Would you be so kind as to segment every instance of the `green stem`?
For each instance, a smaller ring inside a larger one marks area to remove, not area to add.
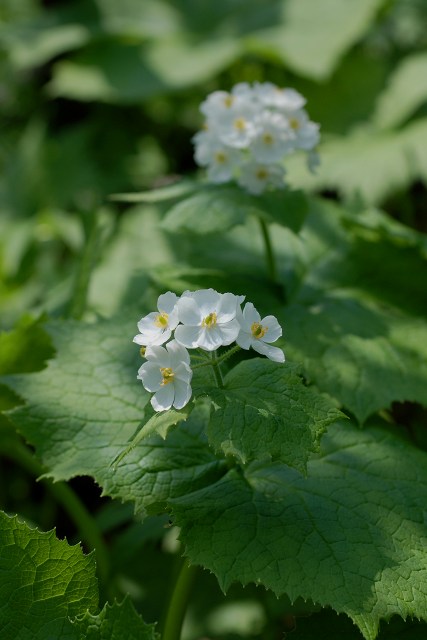
[[[263,239],[264,243],[266,264],[267,266],[267,271],[272,282],[276,284],[278,281],[276,264],[273,249],[269,230],[267,224],[261,217],[258,218],[260,225]]]
[[[110,595],[109,581],[110,569],[109,557],[107,548],[94,519],[72,489],[64,482],[54,483],[47,479],[41,478],[46,486],[66,512],[75,525],[88,547],[96,550],[97,569],[99,577],[108,595]],[[34,477],[41,477],[46,471],[25,445],[15,440],[10,439],[7,443],[7,447],[3,447],[3,454],[18,464]]]
[[[195,575],[197,570],[197,566],[190,566],[185,558],[178,576],[175,585],[169,604],[162,635],[162,640],[180,640],[182,627],[185,616],[191,590]]]
[[[73,318],[78,320],[82,318],[86,308],[91,273],[99,246],[99,239],[100,231],[96,211],[88,215],[85,246],[83,247],[81,257],[76,271],[74,285],[68,313],[69,317]]]
[[[219,364],[219,363],[215,356],[213,352],[212,352],[210,358],[211,356],[211,361],[210,361],[214,375],[217,386],[221,389],[224,388],[224,383],[223,378]]]

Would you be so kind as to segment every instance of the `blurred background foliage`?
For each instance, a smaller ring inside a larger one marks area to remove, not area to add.
[[[426,230],[421,214],[427,176],[427,4],[422,0],[321,0],[121,0],[3,0],[0,9],[0,169],[0,295],[2,328],[8,327],[24,310],[41,308],[61,314],[70,296],[73,264],[90,232],[92,212],[97,211],[97,238],[109,265],[127,263],[130,269],[105,268],[105,258],[97,263],[91,289],[91,308],[104,313],[113,311],[120,300],[105,291],[105,283],[112,278],[120,290],[132,271],[178,261],[186,251],[157,231],[158,207],[145,206],[143,216],[134,208],[123,217],[121,209],[107,200],[113,192],[141,190],[169,183],[175,176],[194,172],[191,138],[202,122],[197,108],[207,93],[219,88],[229,88],[238,81],[270,80],[282,86],[293,86],[307,95],[309,114],[322,126],[321,167],[316,176],[309,176],[298,160],[289,168],[290,183],[349,203],[378,205],[411,226]]]

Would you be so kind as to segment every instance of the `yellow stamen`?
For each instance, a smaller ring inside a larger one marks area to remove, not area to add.
[[[214,154],[215,161],[219,164],[225,163],[227,159],[227,155],[223,152],[221,151],[219,151]]]
[[[228,108],[229,108],[233,105],[234,101],[234,100],[233,96],[229,95],[227,95],[224,99],[224,106]]]
[[[141,346],[140,349],[140,353],[141,357],[145,357],[146,350],[146,346]]]
[[[239,131],[244,131],[246,128],[246,120],[242,117],[240,117],[235,119],[233,124],[236,130],[237,129]]]
[[[202,320],[202,326],[207,328],[209,329],[216,325],[217,321],[217,314],[214,312],[211,313]]]
[[[269,133],[265,133],[262,138],[264,143],[267,145],[269,145],[273,144],[274,140],[273,136]]]
[[[264,180],[268,178],[268,174],[267,170],[263,168],[259,168],[256,172],[256,177],[261,180]]]
[[[267,332],[269,327],[263,326],[261,323],[255,322],[251,325],[251,330],[252,336],[256,339],[261,339]]]
[[[154,324],[159,328],[163,329],[167,328],[168,324],[168,314],[165,312],[161,312],[156,318]]]
[[[292,129],[294,130],[298,130],[300,127],[300,123],[298,119],[294,118],[290,118],[289,121],[289,123]]]
[[[174,378],[174,373],[172,369],[173,368],[160,368],[163,377],[161,385],[163,386],[173,382]]]

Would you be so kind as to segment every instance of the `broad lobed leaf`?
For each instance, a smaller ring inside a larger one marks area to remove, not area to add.
[[[301,379],[297,374],[298,368],[288,364],[280,365],[266,359],[256,358],[238,364],[227,376],[224,389],[208,391],[216,405],[211,414],[208,432],[209,442],[216,450],[235,457],[243,464],[255,459],[266,459],[279,460],[305,473],[307,461],[311,453],[318,451],[320,439],[328,425],[343,416],[329,399],[304,386]]]
[[[57,350],[57,357],[49,362],[48,367],[37,375],[11,376],[7,378],[8,385],[28,403],[7,414],[25,438],[34,445],[42,462],[49,470],[47,475],[55,480],[66,480],[78,475],[91,475],[109,496],[134,501],[136,509],[143,512],[147,508],[162,510],[168,497],[184,494],[192,487],[202,486],[221,475],[223,463],[207,447],[204,432],[208,419],[208,410],[205,404],[198,406],[185,424],[170,434],[164,446],[162,438],[155,434],[135,447],[116,468],[112,464],[126,449],[138,432],[143,421],[148,395],[136,377],[139,356],[138,349],[130,341],[135,332],[134,314],[130,312],[131,320],[120,318],[88,325],[72,321],[51,323],[46,327]]]
[[[94,555],[84,556],[79,546],[70,547],[65,540],[57,540],[53,531],[45,533],[30,528],[16,517],[10,517],[0,511],[0,546],[1,552],[0,595],[0,628],[2,640],[44,640],[48,638],[60,638],[64,640],[79,640],[73,632],[70,619],[88,610],[95,611],[98,601],[98,596]]]
[[[202,565],[214,572],[225,591],[233,581],[263,584],[278,594],[286,593],[293,601],[300,596],[347,614],[358,626],[367,640],[376,638],[380,618],[388,619],[393,615],[427,618],[427,551],[426,540],[427,456],[387,429],[375,428],[363,432],[347,423],[332,426],[322,441],[323,454],[309,462],[307,478],[281,463],[270,464],[255,462],[242,469],[232,469],[215,484],[173,501],[173,511],[177,524],[182,527],[181,538],[191,562]]]
[[[103,610],[97,614],[98,592],[93,553],[85,557],[79,546],[69,546],[65,540],[57,540],[54,530],[46,533],[31,528],[23,521],[0,512],[0,559],[1,563],[0,586],[1,603],[0,608],[0,630],[2,640],[43,640],[57,638],[63,640],[120,640],[125,637],[129,640],[156,640],[155,626],[145,624],[135,610],[130,600],[126,598],[122,603],[106,604]]]

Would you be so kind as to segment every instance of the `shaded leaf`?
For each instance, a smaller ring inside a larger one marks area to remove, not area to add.
[[[373,640],[376,636],[380,619],[395,615],[427,618],[426,566],[427,484],[426,455],[388,431],[379,428],[363,432],[348,423],[330,428],[322,443],[323,455],[309,462],[307,478],[283,464],[253,463],[243,470],[232,469],[215,484],[173,501],[174,516],[181,527],[181,537],[191,562],[202,565],[215,573],[224,591],[234,582],[263,584],[279,595],[285,593],[293,600],[300,596],[348,615],[358,626],[366,640]]]

